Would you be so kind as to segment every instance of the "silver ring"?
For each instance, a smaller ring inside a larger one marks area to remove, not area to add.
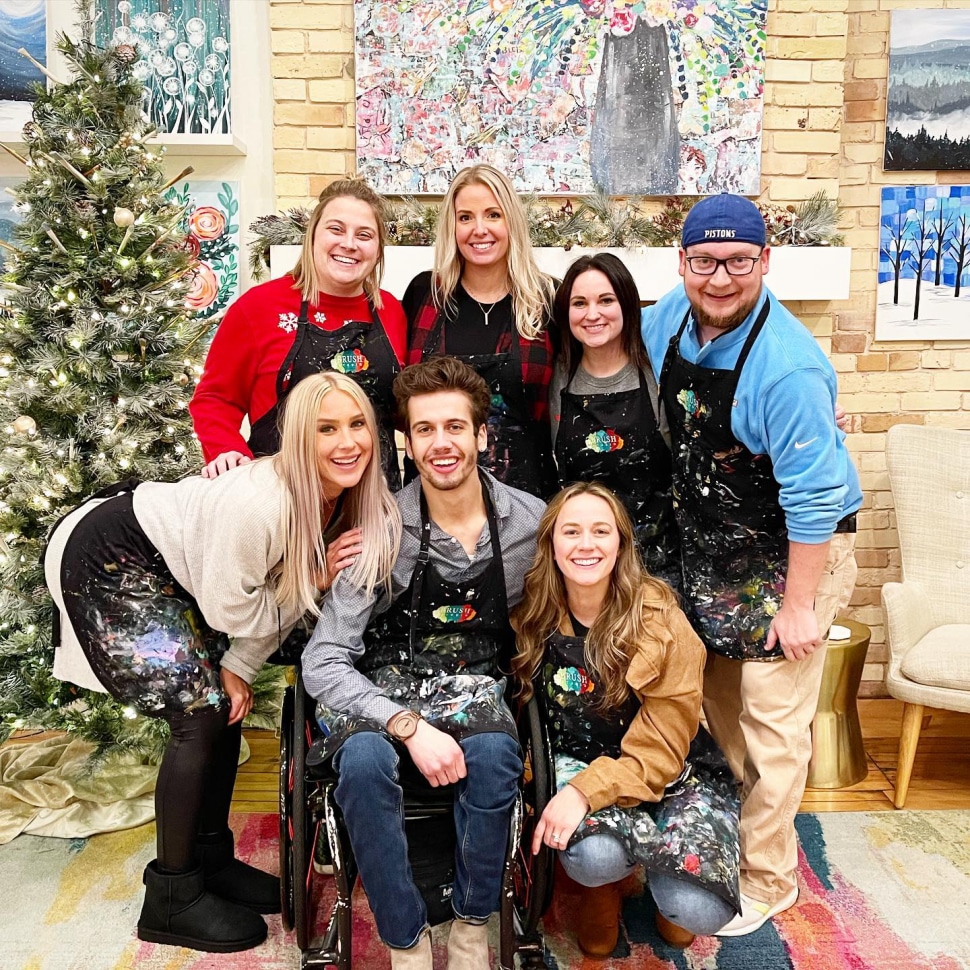
[[[552,836],[552,841],[558,844],[560,841],[560,837],[559,835],[554,833]]]

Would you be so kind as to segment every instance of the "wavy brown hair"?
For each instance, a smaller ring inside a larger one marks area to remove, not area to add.
[[[635,541],[632,523],[623,505],[609,489],[597,482],[578,482],[566,487],[550,501],[538,527],[536,556],[526,576],[523,599],[510,618],[517,635],[517,652],[511,663],[512,674],[518,682],[517,693],[524,703],[534,694],[533,679],[544,657],[548,636],[570,629],[568,600],[564,580],[554,558],[553,535],[556,522],[565,504],[575,496],[590,495],[603,499],[613,512],[620,538],[618,556],[604,603],[586,638],[586,656],[591,672],[602,689],[595,707],[605,712],[614,709],[626,700],[630,692],[625,677],[631,659],[639,644],[647,635],[647,611],[643,604],[648,595],[652,605],[660,602],[660,618],[663,623],[677,606],[674,594],[667,584],[649,574],[643,566]]]
[[[366,295],[378,310],[382,308],[380,285],[384,267],[384,252],[389,239],[386,225],[387,211],[383,198],[362,178],[347,178],[333,181],[321,191],[318,201],[309,218],[298,262],[291,272],[294,279],[294,289],[300,290],[302,297],[311,304],[317,304],[321,291],[319,276],[313,257],[313,247],[315,234],[329,203],[335,199],[347,197],[356,199],[368,205],[374,214],[378,236],[378,258],[374,268],[364,281],[363,286]]]

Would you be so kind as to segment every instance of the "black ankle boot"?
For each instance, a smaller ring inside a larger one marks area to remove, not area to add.
[[[160,871],[155,860],[145,868],[143,880],[146,887],[145,899],[137,928],[137,935],[141,940],[213,952],[234,952],[252,948],[263,942],[267,935],[267,927],[263,919],[251,910],[228,901],[206,890],[202,869],[186,873],[167,874]]]
[[[198,836],[197,845],[205,880],[205,889],[227,900],[262,914],[280,913],[281,909],[281,891],[279,878],[240,861],[234,857],[234,841],[231,829],[222,834],[210,836]]]

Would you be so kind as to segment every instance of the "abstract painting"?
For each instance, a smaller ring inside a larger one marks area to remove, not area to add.
[[[7,131],[20,130],[30,118],[34,96],[30,86],[32,82],[44,82],[44,76],[29,60],[18,52],[23,47],[41,64],[46,64],[47,25],[45,0],[0,0],[0,130]]]
[[[884,169],[896,171],[932,170],[970,170],[970,9],[922,9],[891,10],[890,56]]]
[[[970,185],[931,185],[927,186],[887,187],[882,190],[876,340],[898,340],[970,339]]]
[[[158,130],[165,133],[224,134],[231,132],[231,89],[229,0],[96,0],[96,8],[101,15],[97,23],[97,39],[100,44],[129,44],[135,46],[140,56],[132,70],[145,86],[145,111]]]
[[[186,247],[199,260],[186,299],[187,308],[194,319],[208,319],[221,315],[240,290],[239,260],[240,236],[238,217],[239,209],[239,186],[237,182],[196,181],[174,186],[166,192],[166,199],[186,207],[183,225],[186,236]]]
[[[355,0],[358,172],[385,194],[442,193],[458,170],[476,162],[488,162],[511,176],[518,190],[541,193],[587,193],[599,188],[612,195],[710,194],[725,190],[753,194],[759,193],[765,34],[766,0],[461,0],[414,0],[397,4],[379,0]]]

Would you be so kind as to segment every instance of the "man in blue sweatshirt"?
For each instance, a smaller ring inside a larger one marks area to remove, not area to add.
[[[684,283],[642,312],[642,335],[658,378],[672,437],[674,506],[681,535],[685,607],[708,650],[704,707],[707,723],[744,788],[741,822],[741,884],[743,912],[719,931],[723,937],[750,933],[797,901],[795,816],[805,785],[811,752],[810,726],[817,707],[828,627],[849,598],[855,581],[855,514],[863,502],[858,477],[833,416],[837,389],[835,372],[809,331],[778,302],[763,283],[770,257],[763,218],[755,205],[742,197],[725,193],[699,201],[684,222],[679,270]]]

